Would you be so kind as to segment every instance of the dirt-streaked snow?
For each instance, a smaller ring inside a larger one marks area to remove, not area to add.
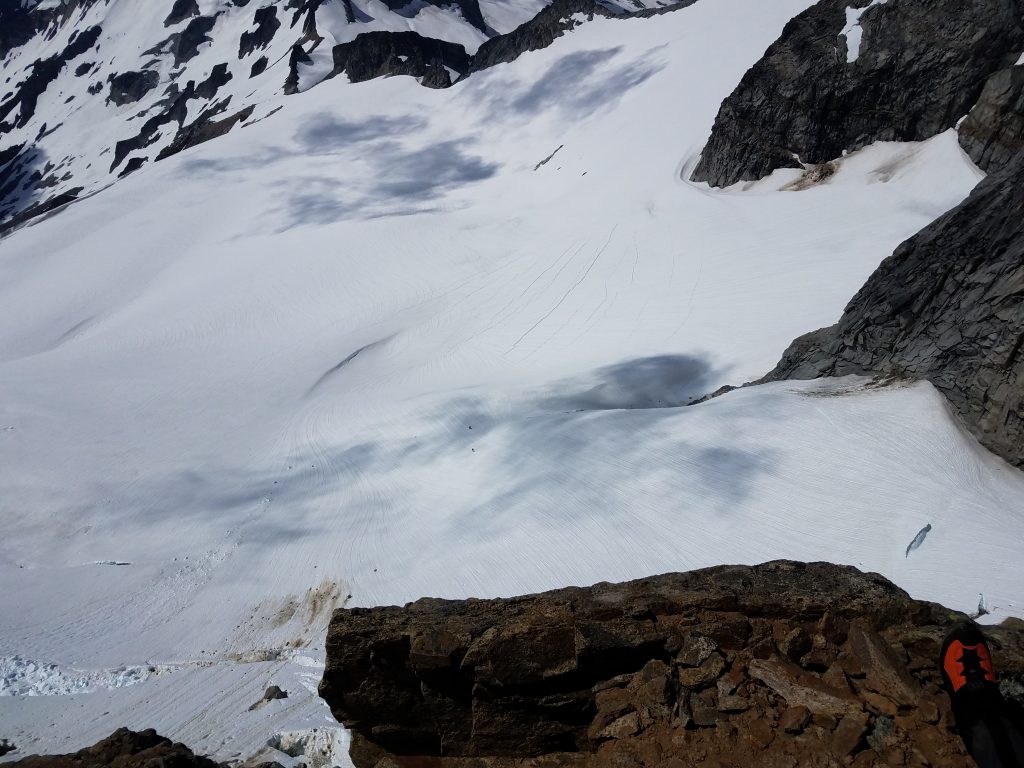
[[[806,0],[716,0],[650,19],[595,20],[541,50],[437,92],[400,77],[355,85],[333,80],[297,96],[269,98],[254,117],[284,107],[268,119],[160,163],[0,242],[0,656],[90,677],[92,694],[0,698],[0,723],[21,752],[74,750],[123,725],[155,728],[219,759],[246,757],[286,733],[329,730],[315,749],[333,751],[344,739],[315,695],[325,625],[334,606],[399,603],[422,596],[502,595],[734,562],[787,558],[831,560],[881,572],[917,596],[971,611],[983,593],[995,619],[1021,612],[1024,477],[977,447],[930,384],[875,386],[863,379],[772,384],[685,407],[704,393],[763,375],[795,336],[833,322],[872,270],[897,244],[961,200],[981,177],[949,133],[919,145],[879,144],[849,155],[827,182],[800,192],[779,191],[798,171],[723,192],[685,181],[723,99]],[[95,684],[125,666],[163,670],[127,688]],[[290,698],[248,711],[271,682],[288,689]],[[928,538],[908,554],[908,544],[930,523]]]

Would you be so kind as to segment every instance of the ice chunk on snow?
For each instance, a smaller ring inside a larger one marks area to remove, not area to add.
[[[840,35],[846,37],[847,49],[847,63],[853,63],[858,59],[863,30],[860,24],[860,17],[872,6],[884,4],[889,0],[873,0],[866,7],[858,8],[847,7],[846,11],[847,22]]]
[[[112,669],[84,670],[24,658],[17,656],[0,658],[0,696],[54,696],[87,693],[100,689],[115,689],[143,682],[162,670],[152,666],[125,666]]]
[[[287,731],[276,734],[268,741],[267,746],[276,751],[278,759],[285,756],[302,759],[301,763],[314,768],[326,768],[330,766],[346,765],[348,752],[348,734],[341,728],[320,727],[309,730]],[[292,765],[298,765],[300,761],[295,761]],[[282,762],[290,762],[286,760],[278,760]]]
[[[932,529],[930,522],[916,534],[914,538],[907,547],[905,554],[905,557],[909,557],[910,552],[915,550],[922,545],[928,534]]]

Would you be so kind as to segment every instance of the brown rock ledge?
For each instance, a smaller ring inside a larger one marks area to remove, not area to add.
[[[451,601],[425,598],[403,607],[337,610],[327,639],[327,664],[320,691],[337,719],[353,731],[352,757],[357,768],[608,766],[972,766],[957,737],[935,663],[943,635],[962,616],[933,603],[916,601],[879,575],[832,564],[779,561],[757,566],[728,566],[507,599]],[[1007,693],[1024,690],[1024,626],[1020,621],[986,629]]]
[[[222,768],[219,764],[205,757],[195,755],[188,747],[161,736],[151,729],[137,732],[122,728],[96,744],[73,754],[40,756],[32,755],[10,764],[19,768]]]

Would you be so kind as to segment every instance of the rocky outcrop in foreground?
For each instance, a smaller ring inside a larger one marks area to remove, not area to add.
[[[937,605],[916,601],[880,576],[829,564],[777,562],[754,567],[728,566],[509,599],[453,601],[423,599],[403,607],[337,610],[328,632],[326,668],[320,691],[337,719],[353,730],[352,756],[358,768],[446,766],[627,766],[745,765],[770,766],[907,765],[970,766],[954,730],[936,666],[941,639],[958,617]],[[995,627],[989,632],[997,664],[1010,691],[1024,675],[1024,627]]]
[[[876,270],[846,308],[838,324],[797,338],[765,380],[878,373],[929,380],[948,398],[968,428],[983,445],[1017,466],[1024,466],[1024,260],[1024,152],[1004,168],[986,178],[963,203],[901,245]]]
[[[947,0],[822,0],[787,23],[781,36],[724,101],[692,178],[718,187],[762,178],[776,169],[823,163],[875,141],[914,141],[927,139],[955,125],[976,104],[989,76],[1014,64],[1024,47],[1024,24],[1020,3],[1015,0],[975,0],[966,3]]]
[[[185,746],[160,736],[152,728],[138,733],[122,728],[93,746],[69,755],[30,756],[10,764],[19,768],[221,768],[219,764],[205,757],[198,756]]]

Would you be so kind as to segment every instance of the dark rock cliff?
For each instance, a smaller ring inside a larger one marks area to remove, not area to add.
[[[908,758],[942,766],[969,766],[956,736],[947,729],[950,716],[935,664],[941,639],[957,617],[937,605],[916,601],[880,576],[824,563],[775,562],[759,566],[728,566],[508,599],[453,601],[423,599],[403,607],[337,610],[328,631],[326,667],[320,691],[337,719],[353,730],[352,756],[357,766],[584,766],[718,764],[776,766],[857,764]],[[991,630],[998,665],[1011,682],[1024,673],[1024,629],[1004,627]]]
[[[4,59],[11,50],[28,42],[34,36],[41,33],[48,39],[52,39],[58,28],[72,18],[80,15],[99,0],[62,0],[58,4],[38,3],[32,6],[19,0],[1,0],[0,5],[0,59]]]
[[[954,126],[976,103],[989,75],[1013,64],[1024,48],[1021,4],[1016,0],[973,0],[965,3],[942,0],[891,0],[881,3],[864,0],[822,0],[787,23],[781,35],[723,103],[692,179],[718,186],[762,178],[775,169],[822,163],[878,140],[921,141]],[[858,28],[844,35],[849,6],[863,9]]]
[[[782,34],[724,102],[692,178],[718,186],[761,178],[777,168],[823,163],[877,140],[923,140],[958,125],[960,143],[973,160],[992,174],[967,201],[908,241],[883,263],[847,307],[838,325],[797,338],[765,381],[851,374],[883,374],[928,379],[948,398],[969,429],[985,446],[1019,466],[1024,466],[1024,363],[1020,354],[1024,333],[1024,160],[1024,68],[1014,65],[1024,47],[1024,18],[1019,0],[980,0],[965,4],[940,0],[855,0],[822,0],[787,24]]]
[[[359,34],[353,41],[335,46],[333,52],[334,67],[328,77],[346,74],[351,82],[360,82],[382,76],[405,75],[421,78],[422,84],[432,87],[448,87],[452,81],[449,69],[460,75],[468,71],[470,59],[464,48],[460,45],[422,36],[414,32],[392,32],[380,31]]]
[[[987,81],[977,103],[961,125],[958,132],[960,144],[978,166],[986,170],[997,169],[1008,164],[1024,147],[1024,66],[1016,66],[995,72]]]
[[[134,103],[141,99],[159,84],[159,75],[156,71],[148,70],[141,71],[130,71],[118,74],[109,78],[109,93],[107,100],[119,106]]]
[[[170,13],[163,22],[165,27],[173,26],[193,17],[200,15],[200,10],[196,0],[174,0]]]
[[[876,271],[851,301],[837,325],[797,338],[765,380],[873,373],[880,373],[928,379],[948,398],[968,428],[984,446],[1018,466],[1024,467],[1024,196],[1024,152],[985,179],[964,202],[900,246]]]

